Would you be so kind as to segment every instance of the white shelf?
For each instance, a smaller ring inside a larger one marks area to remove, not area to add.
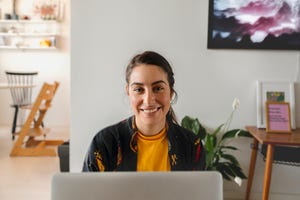
[[[0,32],[0,36],[11,37],[23,36],[32,37],[30,36],[35,37],[48,37],[46,36],[50,37],[53,36],[51,37],[59,36],[55,33],[8,33]]]
[[[0,50],[9,49],[16,49],[39,50],[52,50],[56,49],[56,41],[58,36],[57,32],[58,32],[57,26],[58,22],[55,20],[0,20]],[[39,46],[39,43],[44,40],[50,41],[50,47]]]
[[[32,24],[36,23],[49,24],[54,24],[59,22],[56,20],[2,20],[4,19],[0,20],[0,23],[13,24]]]
[[[55,47],[36,47],[20,46],[0,46],[0,49],[16,50],[19,50],[17,49],[22,50],[54,50],[57,48]]]

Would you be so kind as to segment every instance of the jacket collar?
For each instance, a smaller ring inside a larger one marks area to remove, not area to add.
[[[128,126],[130,131],[131,136],[130,143],[130,147],[133,152],[137,153],[137,136],[138,130],[135,121],[135,116],[132,116],[128,118],[127,123]],[[170,150],[172,146],[170,142],[170,140],[173,141],[174,137],[172,134],[169,133],[173,132],[169,130],[172,129],[173,125],[174,124],[169,121],[170,120],[166,120],[167,136],[169,140],[169,150]]]

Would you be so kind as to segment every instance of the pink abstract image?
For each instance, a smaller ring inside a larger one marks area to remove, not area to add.
[[[210,7],[208,45],[209,48],[234,48],[283,49],[300,50],[300,0],[210,0]]]

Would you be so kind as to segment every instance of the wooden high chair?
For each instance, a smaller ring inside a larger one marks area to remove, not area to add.
[[[60,83],[56,82],[53,84],[44,83],[40,91],[24,124],[22,128],[18,133],[18,138],[14,145],[12,150],[9,156],[57,156],[56,149],[52,148],[46,148],[46,146],[51,145],[57,146],[63,143],[63,140],[45,140],[46,135],[51,130],[48,128],[43,128],[42,123],[43,119],[47,111],[51,107],[51,102]],[[40,139],[35,138],[40,136],[44,136],[44,138]],[[39,116],[35,119],[35,116]],[[32,123],[33,127],[31,128]]]

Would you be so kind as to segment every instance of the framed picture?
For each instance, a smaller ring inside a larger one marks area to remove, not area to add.
[[[291,132],[290,109],[290,104],[285,102],[274,102],[268,101],[270,102],[266,102],[266,132],[276,132],[285,133],[285,132],[289,133]]]
[[[61,13],[59,12],[63,11],[61,9],[61,5],[60,0],[34,0],[33,5],[33,10],[35,19],[36,18],[46,20],[59,20]]]
[[[209,0],[208,42],[207,47],[210,49],[273,49],[300,50],[300,27],[298,10],[299,6],[299,0],[264,1],[250,0],[236,0],[232,1],[228,0]]]
[[[266,110],[265,105],[266,107],[266,102],[285,102],[289,103],[290,109],[290,118],[291,128],[294,129],[296,128],[295,117],[295,100],[294,83],[292,82],[286,82],[266,81],[262,81],[258,80],[257,83],[257,127],[260,128],[266,128]]]

